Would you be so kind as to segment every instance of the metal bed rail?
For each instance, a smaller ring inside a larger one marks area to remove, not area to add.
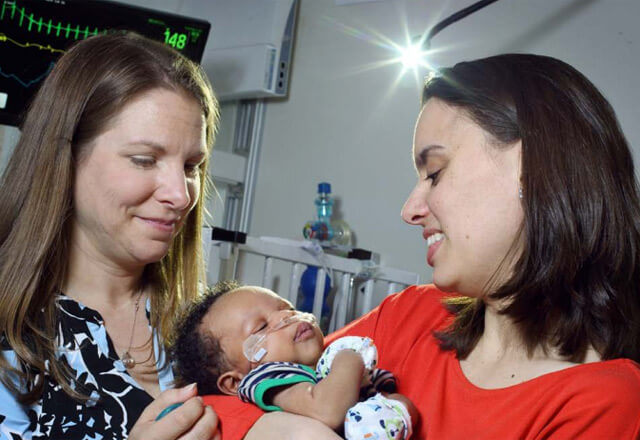
[[[212,283],[225,279],[238,279],[239,266],[244,255],[254,255],[262,258],[261,268],[253,268],[254,272],[262,270],[261,286],[274,290],[274,279],[283,275],[281,271],[274,269],[274,262],[284,262],[290,267],[283,277],[288,279],[288,287],[279,294],[292,302],[296,306],[301,277],[308,265],[318,267],[312,313],[320,320],[322,312],[327,269],[333,273],[333,284],[332,288],[333,302],[331,317],[327,330],[332,331],[343,326],[350,321],[374,308],[374,291],[379,292],[381,283],[386,295],[399,291],[411,284],[419,284],[420,279],[418,274],[411,272],[379,265],[376,257],[366,260],[343,257],[322,252],[318,254],[318,246],[308,241],[300,241],[269,237],[258,238],[247,236],[240,243],[231,241],[207,240],[205,244],[205,255],[207,259],[207,268],[208,282]]]

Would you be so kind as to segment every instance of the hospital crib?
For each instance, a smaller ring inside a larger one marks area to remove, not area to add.
[[[205,256],[207,263],[207,282],[212,283],[227,279],[235,279],[244,284],[257,284],[275,291],[296,305],[301,276],[308,266],[318,267],[313,302],[313,313],[320,322],[322,311],[326,276],[328,272],[333,280],[330,293],[331,317],[324,330],[330,332],[341,327],[375,307],[384,296],[397,292],[412,284],[420,284],[419,274],[379,265],[379,256],[371,252],[360,250],[343,251],[347,256],[334,255],[323,249],[316,243],[308,241],[300,241],[269,237],[258,238],[216,228],[204,228]]]

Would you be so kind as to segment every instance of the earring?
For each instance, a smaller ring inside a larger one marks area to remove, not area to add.
[[[523,190],[521,184],[518,189],[518,193],[519,199],[523,199]]]

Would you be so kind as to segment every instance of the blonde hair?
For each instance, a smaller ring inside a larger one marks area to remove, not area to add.
[[[37,94],[27,113],[20,138],[3,178],[0,194],[0,328],[3,346],[15,352],[20,368],[13,368],[5,356],[0,356],[1,381],[26,404],[40,399],[44,369],[70,396],[80,399],[87,397],[72,384],[73,379],[63,365],[56,360],[56,327],[57,317],[55,297],[59,293],[68,270],[70,227],[73,205],[72,191],[77,161],[91,143],[132,99],[151,89],[162,88],[186,93],[198,100],[206,120],[207,146],[209,152],[213,144],[219,117],[219,108],[205,74],[199,66],[168,47],[135,34],[120,33],[92,37],[76,44],[61,57]],[[201,230],[206,192],[207,164],[205,160],[200,173],[202,191],[194,208],[164,259],[146,266],[142,282],[153,287],[151,323],[165,340],[169,340],[173,316],[183,303],[194,299],[198,293],[199,282],[205,280],[201,248]]]

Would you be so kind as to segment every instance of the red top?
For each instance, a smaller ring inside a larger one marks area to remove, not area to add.
[[[421,416],[421,421],[414,421],[414,439],[540,439],[544,438],[619,439],[640,439],[640,367],[633,361],[622,359],[580,365],[544,375],[517,385],[499,389],[482,389],[470,383],[464,375],[454,352],[440,350],[432,330],[445,328],[452,316],[440,305],[444,294],[432,286],[413,286],[400,293],[386,298],[378,308],[325,339],[327,344],[337,337],[349,335],[368,336],[374,340],[379,352],[379,367],[391,371],[398,380],[398,392],[405,395],[413,402]],[[235,397],[208,396],[205,401],[212,404],[221,419],[223,440],[241,439],[261,413],[254,405],[243,404]]]
[[[222,434],[222,440],[239,440],[243,438],[258,418],[265,413],[260,408],[253,404],[245,403],[235,396],[211,395],[202,396],[204,403],[213,407],[219,418],[219,428]]]

